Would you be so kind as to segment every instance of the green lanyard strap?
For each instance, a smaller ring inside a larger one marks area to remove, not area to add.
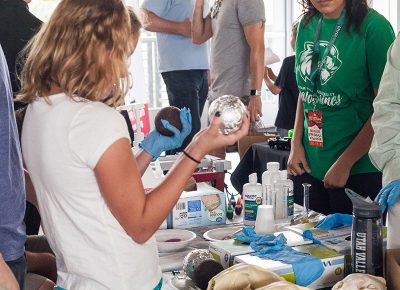
[[[346,11],[344,8],[339,18],[328,45],[325,50],[321,60],[319,60],[320,52],[320,48],[319,44],[322,27],[322,22],[323,18],[322,14],[317,25],[315,41],[314,42],[312,58],[311,67],[311,80],[313,84],[313,101],[314,109],[315,111],[317,95],[316,97],[317,87],[317,81],[320,77],[321,72],[323,67],[324,66],[329,53],[333,46],[343,26],[345,21]]]

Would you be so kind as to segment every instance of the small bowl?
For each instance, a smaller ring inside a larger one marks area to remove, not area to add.
[[[192,231],[177,229],[168,229],[164,230],[159,230],[155,233],[155,237],[157,241],[158,251],[164,253],[169,252],[173,252],[178,251],[186,247],[190,242],[196,238],[196,234]]]
[[[210,241],[216,241],[233,239],[233,235],[235,234],[239,234],[240,232],[243,228],[243,226],[237,226],[233,227],[230,227],[218,228],[210,230],[204,233],[203,236],[206,239]]]

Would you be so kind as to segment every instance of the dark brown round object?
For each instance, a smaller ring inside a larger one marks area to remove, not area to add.
[[[163,119],[168,121],[171,125],[175,127],[179,130],[182,130],[182,125],[180,119],[180,109],[176,107],[172,106],[170,106],[162,109],[158,112],[155,118],[155,125],[156,129],[161,135],[168,136],[172,136],[175,134],[169,130],[165,129],[161,121]]]
[[[215,276],[224,270],[221,264],[216,261],[211,259],[207,259],[200,263],[196,269],[194,271],[194,281],[197,287],[198,287],[203,290],[206,290],[208,286],[209,281]]]

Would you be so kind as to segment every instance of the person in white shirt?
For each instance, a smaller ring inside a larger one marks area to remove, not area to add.
[[[127,58],[136,45],[140,33],[131,29],[128,11],[121,0],[62,0],[48,22],[44,25],[28,48],[28,57],[22,72],[22,89],[18,98],[29,103],[22,131],[22,148],[24,160],[35,189],[45,231],[51,247],[56,255],[58,276],[57,285],[66,289],[100,290],[105,289],[160,289],[162,284],[156,243],[153,235],[175,205],[187,181],[203,156],[209,151],[235,142],[247,133],[249,126],[249,117],[244,115],[242,128],[235,133],[225,136],[220,132],[219,112],[211,123],[210,127],[198,133],[184,151],[161,184],[146,195],[141,180],[141,176],[151,161],[163,151],[179,147],[190,131],[191,120],[188,110],[181,110],[182,132],[163,120],[164,126],[174,132],[174,137],[165,137],[154,131],[140,144],[142,149],[135,157],[132,153],[127,127],[122,117],[114,110],[100,101],[111,93],[115,97],[125,94],[127,89],[123,84],[129,84],[127,64]]]

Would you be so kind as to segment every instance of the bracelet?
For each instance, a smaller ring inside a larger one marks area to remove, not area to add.
[[[197,160],[190,155],[184,150],[182,151],[185,156],[194,162],[198,164],[202,163],[201,162]]]

